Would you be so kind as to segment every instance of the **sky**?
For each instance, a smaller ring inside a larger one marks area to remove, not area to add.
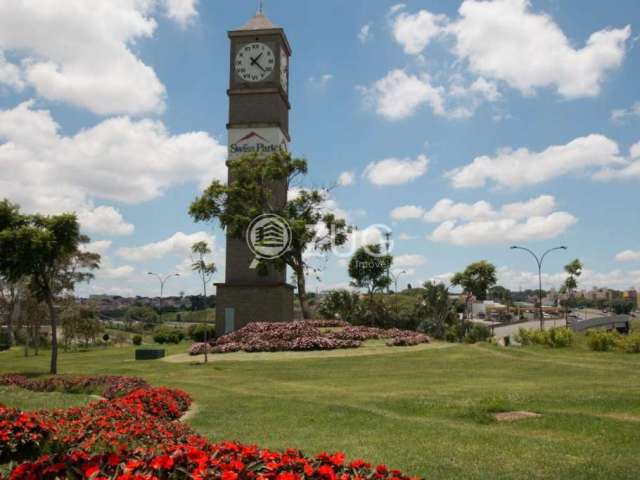
[[[395,1],[345,0],[306,1],[265,0],[265,15],[285,30],[293,49],[290,72],[292,154],[308,159],[309,175],[295,188],[332,187],[326,205],[360,230],[353,243],[376,241],[376,225],[384,225],[393,232],[394,269],[402,287],[435,279],[444,281],[473,261],[485,259],[497,265],[500,283],[514,290],[537,287],[537,268],[532,256],[508,248],[515,243],[539,252],[563,244],[568,250],[549,254],[544,265],[544,288],[559,287],[564,279],[563,265],[578,257],[585,265],[580,286],[640,287],[640,216],[638,208],[640,177],[640,4],[635,0],[533,0]],[[78,289],[78,294],[158,295],[160,285],[147,272],[182,274],[166,282],[165,295],[198,294],[200,285],[190,270],[189,248],[195,241],[208,240],[214,251],[211,258],[220,267],[214,281],[224,281],[224,234],[216,224],[195,224],[186,212],[190,203],[213,179],[226,180],[226,125],[228,114],[229,44],[226,32],[242,25],[256,12],[256,1],[172,0],[5,0],[0,3],[0,194],[33,213],[77,212],[83,231],[93,239],[89,247],[104,257],[95,281]],[[320,273],[309,278],[311,291],[349,286],[345,255],[310,259]]]

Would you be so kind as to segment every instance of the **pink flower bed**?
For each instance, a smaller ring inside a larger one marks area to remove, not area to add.
[[[298,351],[313,350],[328,350],[348,348],[359,348],[364,341],[372,339],[390,339],[389,346],[414,345],[431,342],[427,336],[416,332],[396,329],[383,329],[371,327],[347,325],[340,330],[323,333],[319,328],[328,328],[325,322],[329,322],[333,327],[342,321],[327,320],[311,321],[306,320],[287,323],[267,322],[259,322],[251,323],[241,329],[218,338],[215,345],[207,347],[209,352],[216,353],[225,353],[241,351],[252,352]],[[192,345],[189,351],[190,356],[203,354],[206,347],[204,343],[197,343]]]

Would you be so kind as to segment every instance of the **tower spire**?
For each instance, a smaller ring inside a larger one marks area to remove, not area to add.
[[[263,6],[264,8],[263,2],[264,4],[263,0],[258,0],[258,14],[263,14]]]

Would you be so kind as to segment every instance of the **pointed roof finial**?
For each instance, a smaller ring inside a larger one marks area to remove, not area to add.
[[[258,0],[258,14],[263,14],[263,0]]]

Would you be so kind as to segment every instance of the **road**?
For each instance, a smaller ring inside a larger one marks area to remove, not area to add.
[[[531,329],[540,329],[540,323],[537,319],[531,321],[509,325],[506,325],[494,328],[494,336],[501,337],[512,336],[516,334],[520,328]],[[607,316],[599,310],[591,309],[585,309],[581,310],[576,310],[574,314],[577,315],[579,320],[585,320],[605,316]],[[557,319],[545,319],[544,324],[545,330],[554,327],[562,327],[566,326],[564,317]]]

